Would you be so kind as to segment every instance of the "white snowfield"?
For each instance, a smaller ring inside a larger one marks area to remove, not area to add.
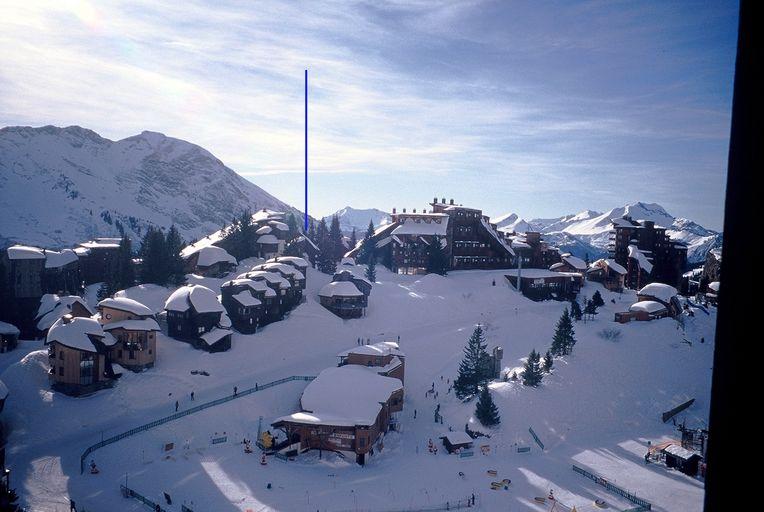
[[[655,511],[692,512],[702,510],[703,483],[660,465],[643,463],[648,444],[679,438],[674,425],[661,423],[661,413],[693,397],[697,402],[676,418],[692,426],[707,426],[716,310],[684,317],[686,333],[671,319],[614,324],[613,313],[627,310],[636,300],[635,292],[613,293],[590,281],[583,286],[581,299],[599,290],[605,302],[594,321],[575,323],[577,343],[571,356],[555,360],[555,368],[538,389],[524,388],[520,382],[496,382],[489,386],[503,421],[497,429],[482,428],[472,416],[476,402],[462,403],[447,390],[456,375],[466,342],[478,322],[485,328],[489,348],[503,346],[505,370],[519,368],[532,348],[545,353],[565,303],[528,301],[505,283],[503,271],[464,271],[442,276],[398,276],[378,265],[374,299],[363,318],[343,321],[319,305],[317,292],[332,278],[308,268],[306,299],[285,318],[251,335],[233,334],[231,351],[209,354],[158,333],[156,367],[140,373],[125,371],[114,387],[79,399],[51,392],[47,377],[47,352],[41,341],[22,341],[16,350],[0,355],[0,377],[11,391],[1,417],[8,427],[7,463],[23,505],[37,512],[67,511],[70,498],[87,511],[147,511],[141,503],[120,497],[119,484],[125,484],[163,505],[162,492],[172,495],[174,512],[184,502],[196,511],[365,511],[414,510],[476,495],[477,510],[549,511],[533,499],[552,490],[563,505],[592,512],[594,499],[604,499],[614,511],[634,506],[571,470],[573,463],[651,502]],[[91,454],[101,473],[79,475],[79,456],[88,445],[173,413],[176,399],[180,410],[261,384],[292,375],[314,375],[337,365],[337,354],[355,346],[359,337],[377,342],[398,340],[406,358],[404,410],[399,414],[401,432],[390,432],[363,468],[334,454],[309,452],[288,463],[270,457],[263,467],[258,453],[245,455],[241,439],[255,439],[260,415],[265,429],[277,418],[295,413],[307,382],[292,382],[245,396],[108,445]],[[475,440],[473,457],[429,453],[426,446],[449,430],[464,431],[465,423],[492,436]],[[143,285],[119,294],[146,304],[156,312],[173,290]],[[217,293],[225,279],[189,277]],[[490,490],[490,482],[510,478],[509,490]],[[597,335],[605,328],[620,330],[618,342]],[[543,453],[528,434],[531,426],[546,446]],[[432,421],[438,403],[444,424]],[[226,437],[227,442],[211,445],[211,438]],[[530,453],[517,453],[517,447],[531,447]],[[165,444],[174,442],[174,449],[164,453]],[[426,394],[434,383],[438,396]]]

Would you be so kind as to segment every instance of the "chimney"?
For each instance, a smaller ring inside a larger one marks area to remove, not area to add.
[[[415,213],[416,213],[416,208],[414,208],[412,212]]]
[[[406,213],[406,208],[403,208],[402,212],[405,213]]]
[[[392,209],[392,213],[395,214],[396,214],[396,209],[394,206]]]
[[[454,205],[454,200],[452,199],[451,198],[449,204],[452,205]],[[444,198],[444,202],[445,204],[445,200]]]
[[[437,203],[438,202],[438,198],[436,197],[434,197],[433,202],[433,203]]]
[[[445,204],[446,204],[446,198],[444,198],[446,197],[442,198],[442,203]]]

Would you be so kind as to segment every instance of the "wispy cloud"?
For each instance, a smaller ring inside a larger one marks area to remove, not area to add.
[[[435,193],[444,188],[469,191],[454,181],[493,179],[496,198],[477,193],[462,201],[480,200],[488,210],[518,209],[533,204],[518,196],[574,176],[584,188],[639,170],[670,176],[669,188],[700,173],[716,173],[714,206],[720,216],[721,153],[728,133],[734,8],[709,9],[700,14],[659,4],[631,5],[591,2],[568,6],[477,1],[364,3],[326,2],[93,2],[83,1],[3,2],[0,12],[0,124],[80,124],[114,139],[151,129],[201,144],[242,174],[286,200],[300,204],[299,176],[302,169],[303,69],[310,69],[311,168],[317,175],[314,204],[325,213],[352,201],[385,208],[393,201],[421,201],[432,192],[405,186],[411,180]],[[535,204],[530,214],[577,206],[593,200],[573,190],[567,204]],[[364,175],[374,193],[359,191],[357,183]],[[715,27],[709,35],[695,25],[703,23]],[[700,141],[707,149],[689,152]],[[690,165],[677,166],[681,154]]]

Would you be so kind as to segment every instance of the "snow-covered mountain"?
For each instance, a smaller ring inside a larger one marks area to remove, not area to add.
[[[587,253],[591,259],[607,254],[608,235],[611,228],[611,219],[627,215],[636,220],[651,220],[657,225],[667,227],[667,234],[674,240],[684,242],[688,247],[688,263],[698,263],[703,261],[709,249],[720,246],[722,241],[722,233],[707,229],[688,219],[674,217],[661,206],[654,203],[635,202],[603,213],[587,210],[574,215],[568,215],[556,218],[532,219],[527,223],[531,229],[542,232],[549,242],[580,257],[584,257]],[[514,213],[491,220],[495,222],[500,219],[518,218]]]
[[[51,247],[69,246],[96,236],[118,236],[122,230],[136,241],[150,224],[167,228],[174,222],[188,241],[217,230],[246,208],[254,210],[264,207],[281,210],[293,209],[240,176],[203,148],[185,141],[148,131],[119,141],[111,141],[90,130],[75,126],[64,128],[46,126],[42,127],[5,127],[0,131],[0,247],[15,242]]]
[[[338,216],[341,230],[345,233],[350,233],[355,228],[358,238],[362,238],[368,227],[370,219],[375,227],[390,222],[391,218],[389,214],[380,210],[372,208],[368,209],[357,209],[347,206],[330,215],[323,218],[329,224],[333,215]]]
[[[497,225],[498,230],[511,232],[524,232],[533,230],[532,226],[527,222],[514,213],[510,213],[490,220]]]

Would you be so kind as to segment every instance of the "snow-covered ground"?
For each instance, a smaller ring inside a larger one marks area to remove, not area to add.
[[[426,445],[450,427],[461,431],[465,424],[488,433],[471,418],[475,403],[461,403],[446,389],[456,373],[464,345],[477,322],[485,326],[489,346],[502,345],[506,369],[519,367],[532,348],[545,353],[565,302],[531,303],[508,286],[499,271],[454,272],[447,276],[397,276],[379,266],[366,318],[344,321],[319,306],[316,292],[331,279],[309,268],[307,299],[284,320],[270,325],[255,335],[234,335],[231,351],[211,355],[160,335],[156,367],[139,375],[126,371],[115,387],[81,399],[50,392],[46,372],[47,356],[40,341],[24,341],[16,351],[0,355],[0,376],[11,391],[3,416],[10,429],[7,459],[12,471],[11,481],[32,511],[66,511],[70,497],[87,510],[144,510],[137,501],[121,498],[118,484],[125,483],[157,502],[165,491],[174,499],[168,510],[178,511],[184,501],[196,511],[249,510],[402,510],[461,500],[475,492],[479,510],[549,510],[533,500],[552,489],[561,502],[580,511],[595,510],[593,499],[601,498],[620,511],[631,505],[570,469],[574,463],[652,502],[654,510],[689,511],[702,509],[703,483],[657,464],[643,463],[647,442],[677,437],[672,423],[662,424],[659,414],[692,397],[697,402],[678,418],[686,418],[689,426],[706,426],[710,392],[715,310],[686,319],[685,334],[672,319],[618,325],[612,321],[614,311],[626,311],[635,293],[613,294],[590,282],[581,293],[590,297],[598,288],[606,301],[596,321],[574,324],[578,341],[572,356],[556,360],[554,372],[535,390],[516,382],[498,382],[490,386],[503,419],[499,428],[490,431],[490,454],[461,459],[442,450],[429,454]],[[272,459],[262,467],[257,454],[245,454],[240,440],[255,438],[260,415],[266,427],[273,418],[296,411],[303,383],[293,382],[241,398],[110,445],[92,454],[101,471],[99,475],[79,475],[79,455],[85,448],[101,439],[174,412],[174,402],[190,407],[189,392],[195,391],[195,404],[285,376],[314,375],[337,362],[336,353],[355,345],[357,338],[398,338],[406,355],[406,395],[401,432],[386,435],[383,452],[375,454],[364,468],[333,455],[309,453],[290,463]],[[144,285],[124,292],[156,309],[172,289]],[[622,331],[619,341],[605,340],[597,334],[607,327]],[[511,478],[510,490],[490,490],[490,481]],[[542,453],[527,432],[532,426],[547,447]],[[440,404],[444,425],[433,423],[436,403]],[[211,445],[210,439],[225,432],[229,442]],[[203,279],[204,286],[218,288],[222,280]],[[166,458],[161,448],[172,441],[176,447]],[[424,395],[434,382],[439,398]],[[531,446],[531,453],[517,453],[516,446]],[[192,375],[191,370],[206,370],[210,376]],[[497,477],[485,474],[495,468]]]

